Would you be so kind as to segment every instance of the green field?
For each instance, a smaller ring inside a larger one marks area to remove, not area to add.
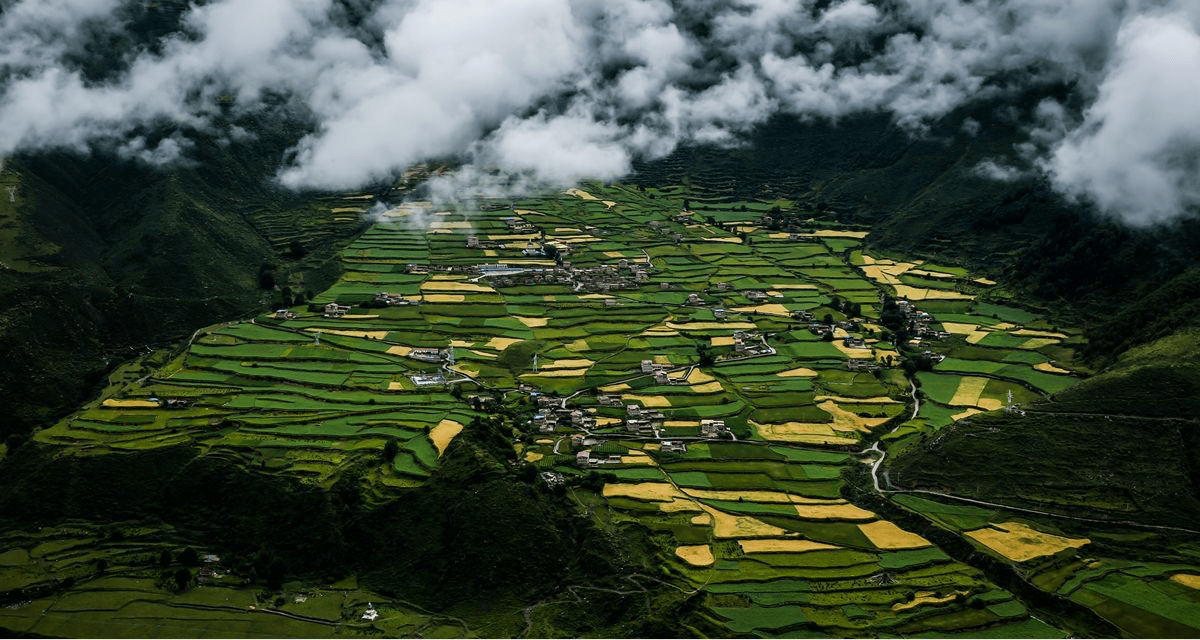
[[[999,411],[1011,398],[1022,406],[1074,385],[1069,356],[1075,333],[1056,329],[1037,313],[989,301],[989,291],[958,267],[924,264],[925,275],[905,275],[895,285],[959,296],[914,303],[954,331],[898,350],[880,324],[880,295],[899,291],[863,266],[876,263],[856,229],[818,228],[810,243],[756,225],[766,202],[706,204],[689,220],[675,220],[684,197],[703,203],[704,192],[643,190],[619,185],[582,187],[596,199],[559,195],[431,215],[427,230],[407,225],[401,212],[371,228],[343,252],[341,280],[283,319],[269,315],[207,328],[142,379],[114,384],[101,398],[35,437],[74,456],[150,450],[184,442],[268,473],[328,488],[352,476],[374,505],[428,481],[461,427],[488,412],[470,408],[472,396],[484,397],[523,416],[510,430],[520,461],[565,477],[573,497],[600,525],[645,530],[660,559],[661,576],[672,588],[700,594],[695,615],[681,623],[701,634],[940,635],[1058,637],[1064,632],[1033,617],[1016,595],[881,510],[854,499],[851,480],[875,454],[866,450],[884,435],[887,446],[912,447],[965,415]],[[123,586],[92,577],[49,607],[39,601],[0,614],[0,626],[47,635],[80,633],[64,612],[86,609],[105,634],[339,635],[359,627],[325,623],[361,606],[361,595],[317,589],[328,609],[309,615],[293,597],[287,607],[319,621],[280,620],[247,610],[248,589],[208,586],[173,597],[134,571]],[[1077,588],[1071,599],[1122,618],[1122,630],[1166,633],[1194,622],[1185,610],[1113,579]],[[903,495],[891,506],[959,534],[1012,516]],[[390,604],[388,634],[465,634],[462,626]],[[903,363],[926,349],[948,357],[916,375],[922,403],[916,419]],[[551,244],[575,272],[523,252],[530,242]],[[538,428],[535,418],[565,406],[596,424],[581,428],[565,416]],[[830,340],[812,334],[801,310],[839,324]],[[621,426],[629,406],[659,416],[642,431]],[[582,448],[612,461],[581,471],[575,458]],[[533,271],[486,276],[477,266],[497,263]],[[421,304],[374,304],[381,291]],[[453,351],[454,360],[416,358],[429,349]],[[688,451],[666,452],[664,441],[685,442]],[[0,561],[25,566],[29,559],[5,554]],[[326,303],[351,307],[325,318]],[[722,420],[724,428],[713,434],[709,420]],[[537,394],[557,397],[539,408]],[[852,358],[875,369],[854,370]],[[421,376],[442,376],[427,386]]]

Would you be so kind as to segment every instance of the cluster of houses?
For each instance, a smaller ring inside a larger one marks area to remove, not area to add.
[[[534,396],[537,407],[537,411],[530,422],[541,433],[554,433],[560,425],[569,426],[570,428],[587,431],[596,427],[596,419],[588,413],[581,409],[567,407],[565,403],[558,399],[535,392]]]
[[[373,300],[378,303],[382,303],[389,306],[395,306],[415,304],[420,304],[420,299],[415,299],[407,298],[402,294],[386,292],[377,292]]]
[[[434,264],[408,263],[406,266],[406,273],[410,274],[419,275],[435,273],[460,274],[470,274],[476,271],[475,265],[447,264]]]
[[[624,421],[624,427],[627,432],[635,435],[652,436],[657,436],[657,430],[662,428],[666,417],[661,411],[646,409],[636,404],[628,404],[625,406],[626,412],[626,417]]]
[[[910,332],[919,339],[936,339],[941,340],[948,339],[951,334],[945,331],[935,330],[931,326],[936,323],[935,318],[927,312],[918,310],[912,302],[904,299],[897,299],[896,305],[904,315]]]
[[[760,333],[751,333],[743,331],[736,331],[733,336],[734,340],[734,353],[733,358],[739,358],[763,355],[771,355],[775,353],[775,350],[767,344]]]

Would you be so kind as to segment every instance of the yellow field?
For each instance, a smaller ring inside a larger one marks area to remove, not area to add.
[[[952,290],[921,288],[908,285],[898,284],[891,285],[896,289],[896,295],[913,301],[934,300],[973,300],[976,296]]]
[[[497,351],[501,351],[514,344],[525,341],[523,339],[500,337],[494,337],[485,344],[486,347],[493,349]]]
[[[840,547],[833,545],[801,539],[749,539],[738,541],[744,553],[802,553],[810,551],[836,549]]]
[[[666,420],[664,423],[664,427],[671,428],[700,427],[700,420]]]
[[[981,329],[978,325],[963,323],[943,322],[942,324],[946,332],[967,336],[966,341],[972,344],[976,344],[991,332]]]
[[[713,518],[713,535],[718,538],[781,537],[789,534],[786,530],[764,522],[754,517],[728,514],[706,505],[698,505]]]
[[[420,291],[440,291],[463,292],[491,293],[495,293],[494,289],[488,286],[464,281],[438,281],[430,280],[422,283],[420,287]]]
[[[927,604],[938,604],[953,601],[958,594],[958,592],[939,597],[934,592],[924,591],[920,591],[915,594],[913,600],[903,603],[897,603],[892,606],[892,611],[903,611],[912,609]]]
[[[880,549],[889,550],[923,548],[933,545],[919,535],[904,531],[891,522],[881,520],[874,522],[857,525],[873,545]]]
[[[936,271],[932,271],[924,269],[913,269],[908,272],[912,275],[922,276],[931,278],[942,279],[954,279],[958,277],[957,275]]]
[[[770,284],[771,288],[775,289],[794,290],[814,290],[818,289],[817,285],[800,283],[780,283],[778,284]]]
[[[980,277],[973,280],[973,281],[979,284],[987,286],[993,286],[997,284],[997,282],[984,277]]]
[[[706,567],[714,564],[714,559],[710,545],[689,545],[676,547],[675,554],[689,564],[695,566]]]
[[[1021,349],[1032,350],[1039,349],[1046,346],[1058,343],[1060,340],[1053,338],[1031,338],[1017,347]]]
[[[831,344],[850,359],[857,359],[870,360],[875,359],[875,356],[870,348],[858,348],[846,347],[844,343],[840,338],[844,338],[846,336],[838,336]]]
[[[700,384],[715,381],[715,378],[710,375],[705,373],[699,367],[693,367],[689,373],[686,379],[689,384]]]
[[[989,527],[965,532],[967,536],[1014,562],[1023,562],[1055,554],[1067,549],[1083,547],[1091,541],[1086,538],[1075,539],[1045,533],[1018,522],[1006,522],[1004,523],[992,523]]]
[[[421,296],[424,302],[439,303],[451,303],[464,302],[466,298],[461,294],[425,294]]]
[[[1040,371],[1058,374],[1070,374],[1070,370],[1063,369],[1053,365],[1049,362],[1044,362],[1034,365],[1034,369]]]
[[[342,316],[345,319],[369,319],[378,318],[378,315],[370,314],[349,314]]]
[[[389,332],[385,330],[375,331],[338,330],[316,327],[311,327],[304,330],[308,332],[319,332],[323,334],[328,334],[352,337],[357,337],[377,339],[384,339]]]
[[[640,483],[611,483],[605,484],[602,490],[602,495],[607,498],[614,497],[625,497],[640,500],[659,502],[670,502],[678,498],[687,498],[670,483],[662,482],[642,482]]]
[[[392,381],[388,383],[388,390],[391,391],[404,390],[405,386],[403,382],[396,381]]]
[[[616,384],[603,386],[600,390],[605,392],[612,393],[618,392],[631,389],[629,385],[625,383],[620,383]]]
[[[668,398],[662,396],[640,395],[629,394],[621,396],[626,404],[633,403],[639,403],[648,408],[667,407],[672,406]]]
[[[982,413],[982,411],[978,409],[974,408],[968,408],[963,411],[952,416],[952,420],[956,421],[964,419],[977,414]]]
[[[159,403],[146,400],[122,399],[107,398],[102,402],[102,406],[120,408],[155,408],[159,407]]]
[[[961,379],[959,385],[949,403],[950,406],[979,406],[980,396],[984,390],[988,382],[988,378],[966,376]]]
[[[740,244],[744,241],[739,237],[705,237],[700,240],[711,242],[733,243]]]
[[[895,286],[903,283],[898,277],[917,266],[910,262],[897,262],[872,259],[867,265],[860,267],[866,276],[880,283]],[[869,257],[864,255],[864,261]]]
[[[599,199],[589,193],[583,191],[576,188],[572,188],[564,193],[575,196],[585,200],[597,200]],[[613,207],[617,204],[615,201],[603,200],[602,202],[609,208]]]
[[[1032,337],[1055,338],[1064,340],[1069,337],[1065,334],[1057,332],[1026,329],[1021,329],[1010,332],[1014,335],[1025,337]]]
[[[794,506],[800,518],[811,520],[845,520],[858,521],[871,520],[875,518],[875,514],[848,503],[843,504],[798,504]]]
[[[429,432],[428,436],[438,450],[439,456],[443,454],[445,450],[452,440],[456,436],[461,432],[464,427],[461,423],[447,419],[443,419]]]
[[[804,443],[809,444],[851,445],[858,443],[858,439],[835,434],[831,423],[804,423],[796,422],[765,424],[761,424],[750,421],[751,425],[755,428],[761,438],[771,441]]]
[[[819,372],[808,368],[802,367],[798,368],[782,371],[775,375],[779,377],[815,377],[819,375]]]
[[[333,208],[330,212],[334,214],[345,213],[363,213],[367,211],[367,208],[355,207],[339,207]]]
[[[1200,590],[1200,575],[1182,573],[1178,573],[1171,576],[1170,579],[1175,582],[1194,589]]]
[[[691,390],[695,393],[702,394],[722,392],[724,389],[722,385],[719,381],[713,381],[705,383],[692,385]]]
[[[457,221],[435,220],[430,225],[430,229],[471,229],[473,225],[468,221]]]
[[[543,365],[544,369],[582,368],[587,368],[593,365],[594,361],[587,359],[580,358],[578,359],[563,359],[550,362]]]
[[[550,378],[583,376],[589,370],[586,368],[578,369],[556,369],[544,370],[540,369],[537,373],[530,372],[521,374],[520,378],[533,377],[539,377]]]
[[[890,418],[882,417],[867,418],[841,408],[834,400],[828,400],[817,405],[817,407],[829,413],[833,418],[832,429],[839,431],[861,431],[865,432],[886,422]]]
[[[766,315],[773,315],[790,317],[791,311],[786,308],[783,304],[775,303],[770,304],[765,304],[754,306],[745,306],[733,308],[733,311],[741,312],[745,313],[750,312],[758,313]]]
[[[400,356],[404,357],[409,355],[414,348],[406,346],[398,345],[394,345],[387,349],[386,353]]]
[[[536,462],[544,458],[543,454],[531,451],[525,451],[525,460],[528,462]]]
[[[727,346],[731,346],[735,344],[735,339],[731,336],[713,336],[711,339],[711,346],[716,347]]]
[[[550,319],[546,317],[538,317],[512,316],[517,320],[526,326],[532,328],[548,326],[547,325]]]
[[[657,466],[657,462],[650,456],[640,451],[631,451],[629,455],[622,456],[622,464],[631,464],[653,466]]]

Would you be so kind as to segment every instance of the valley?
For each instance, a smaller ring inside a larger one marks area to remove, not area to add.
[[[697,188],[586,184],[564,193],[511,201],[476,198],[470,210],[442,211],[418,202],[391,209],[341,252],[342,277],[306,302],[202,329],[181,345],[157,351],[114,371],[100,397],[32,437],[42,469],[64,469],[64,491],[95,492],[111,505],[64,497],[24,476],[2,498],[31,514],[0,558],[0,628],[42,635],[532,636],[636,633],[635,618],[663,614],[668,634],[760,637],[861,636],[1065,637],[1071,635],[1185,636],[1200,631],[1200,552],[1190,520],[1171,520],[1161,493],[1121,493],[1085,468],[1054,486],[1020,460],[1055,451],[1056,402],[1071,400],[1077,426],[1116,417],[1129,440],[1151,416],[1095,405],[1076,390],[1093,372],[1080,357],[1084,332],[1016,298],[1003,281],[869,245],[869,227],[818,218],[789,201],[737,200]],[[425,576],[387,574],[377,555],[411,544],[413,556],[458,544],[458,526],[521,531],[526,546],[497,548],[496,565],[474,565],[482,581],[544,583],[484,604],[443,584],[424,594]],[[345,522],[428,499],[420,514],[465,512],[449,486],[466,495],[481,486],[518,487],[511,503],[473,498],[474,521],[413,519],[404,531],[429,530],[436,543],[370,533],[376,521]],[[238,523],[271,510],[282,539],[260,549],[230,549],[216,531],[227,508]],[[207,490],[223,495],[192,514],[162,506],[160,523],[99,517],[137,512],[137,500],[168,501]],[[91,484],[127,460],[137,460],[141,483],[107,497]],[[639,602],[628,613],[592,610],[606,592]],[[1114,456],[1111,438],[1079,443],[1079,456]],[[1144,478],[1152,462],[1131,456],[1128,472]],[[315,571],[294,559],[330,553]],[[285,513],[275,516],[271,495],[285,495]],[[951,460],[940,452],[952,445],[970,453]],[[544,519],[523,525],[518,507]],[[970,448],[986,438],[1003,441],[981,451]],[[607,572],[608,584],[580,578]],[[1191,463],[1162,465],[1164,475]]]

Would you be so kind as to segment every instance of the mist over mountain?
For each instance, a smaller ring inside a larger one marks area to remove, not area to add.
[[[921,139],[946,114],[974,104],[1000,104],[983,119],[964,122],[962,136],[987,136],[991,121],[1018,127],[1023,138],[976,166],[976,174],[1002,183],[1030,176],[1048,179],[1060,194],[1136,225],[1154,224],[1192,212],[1200,202],[1200,111],[1195,108],[1200,77],[1200,5],[1183,0],[964,1],[960,0],[787,0],[668,2],[660,0],[463,0],[220,0],[195,4],[109,0],[10,0],[0,5],[0,155],[44,149],[102,149],[158,166],[190,161],[197,132],[231,142],[252,140],[257,133],[232,123],[251,113],[286,119],[296,135],[274,178],[291,189],[343,189],[385,180],[414,163],[434,157],[453,157],[551,184],[626,175],[635,160],[659,158],[686,144],[736,145],[775,116],[832,122],[859,115],[884,114],[911,139]],[[1019,108],[1007,99],[1033,92],[1045,97]]]

